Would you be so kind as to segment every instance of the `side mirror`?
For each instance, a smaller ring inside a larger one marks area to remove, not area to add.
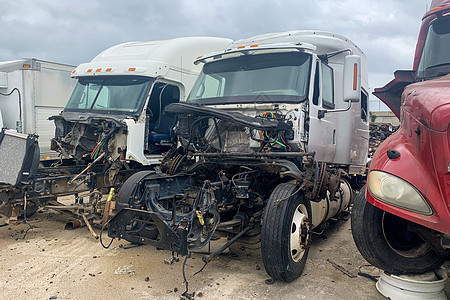
[[[343,82],[343,100],[346,102],[359,102],[361,95],[361,58],[357,55],[349,55],[345,57],[344,67]]]

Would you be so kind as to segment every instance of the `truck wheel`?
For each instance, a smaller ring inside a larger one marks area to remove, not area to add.
[[[274,279],[286,282],[290,282],[299,277],[304,269],[309,250],[310,232],[310,220],[311,210],[309,201],[305,199],[303,192],[298,190],[298,186],[291,183],[282,183],[275,188],[270,197],[264,212],[261,236],[261,240],[262,258],[267,274]]]
[[[116,209],[118,213],[124,206],[133,205],[133,197],[135,194],[139,194],[138,187],[139,182],[143,180],[147,176],[153,173],[153,171],[140,171],[127,178],[127,179],[122,186],[119,192],[119,200],[116,204]]]
[[[380,209],[367,202],[365,196],[365,185],[359,194],[356,198],[352,209],[351,226],[353,238],[358,249],[364,258],[373,265],[392,274],[418,274],[434,270],[442,265],[445,260],[432,250],[431,246],[416,233],[408,230],[408,221]]]
[[[124,207],[139,205],[136,201],[134,197],[138,195],[137,199],[140,199],[140,195],[143,193],[144,187],[138,184],[148,176],[155,173],[152,171],[139,171],[128,178],[124,183],[119,192],[119,200],[116,204],[116,209],[118,213]],[[145,231],[145,237],[152,239],[156,239],[159,233],[159,232],[154,224],[148,224],[144,226],[146,227],[140,229],[141,231]],[[138,222],[133,222],[133,229],[137,229],[142,224]],[[146,204],[141,203],[142,206]]]

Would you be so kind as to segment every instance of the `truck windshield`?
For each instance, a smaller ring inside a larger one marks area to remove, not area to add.
[[[188,98],[188,101],[205,104],[248,103],[273,102],[301,102],[307,98],[311,64],[311,55],[297,52],[286,52],[284,53],[277,53],[250,55],[245,55],[238,57],[212,62],[205,64]]]
[[[105,77],[101,78],[97,77],[80,78],[65,108],[66,111],[76,110],[77,111],[97,111],[105,113],[129,114],[133,114],[139,111],[143,104],[146,93],[150,85],[151,79],[142,77]]]
[[[450,73],[450,16],[447,16],[432,23],[428,30],[427,36],[425,40],[421,56],[418,67],[417,74],[417,78],[426,78],[440,76]]]

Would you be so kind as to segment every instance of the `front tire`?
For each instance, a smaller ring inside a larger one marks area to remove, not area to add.
[[[373,265],[392,274],[419,274],[434,270],[442,265],[445,260],[432,250],[429,244],[425,241],[416,233],[408,230],[408,221],[380,209],[367,202],[365,196],[365,185],[359,194],[356,198],[352,210],[351,225],[353,238],[358,249],[364,258]]]
[[[262,258],[267,274],[274,279],[286,282],[291,282],[300,276],[304,269],[309,250],[310,236],[310,228],[311,210],[309,201],[305,199],[303,192],[298,190],[298,186],[291,183],[282,183],[275,188],[270,197],[264,212],[261,236],[261,244]]]

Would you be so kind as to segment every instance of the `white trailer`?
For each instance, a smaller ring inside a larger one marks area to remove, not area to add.
[[[63,109],[77,81],[69,76],[76,66],[74,66],[35,59],[22,59],[12,61],[0,62],[0,124],[3,129],[5,127],[21,133],[38,135],[40,141],[41,159],[55,158],[58,153],[50,150],[50,141],[54,134],[55,127],[52,121],[47,119],[51,116],[57,114]]]

